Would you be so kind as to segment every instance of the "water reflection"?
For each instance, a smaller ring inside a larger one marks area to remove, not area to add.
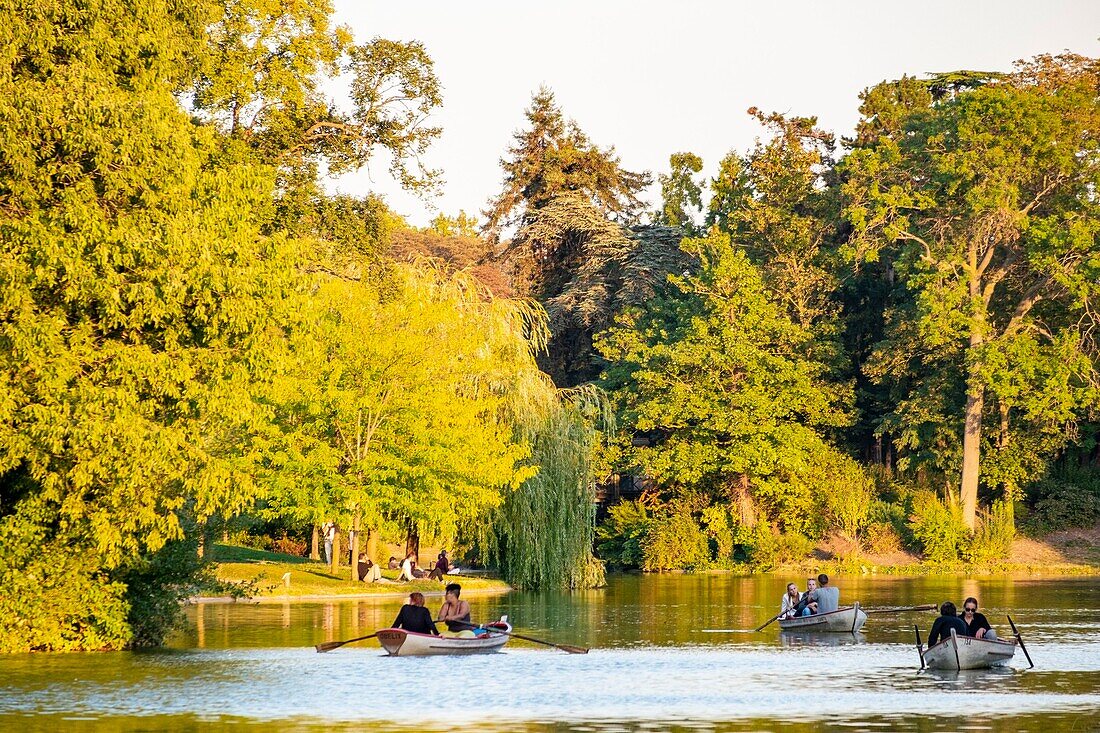
[[[0,730],[214,730],[223,726],[310,730],[450,730],[458,728],[495,731],[774,730],[1044,731],[1100,729],[1100,600],[1094,579],[980,578],[839,578],[843,601],[868,607],[907,606],[975,595],[994,626],[1007,628],[1006,612],[1018,622],[1038,667],[1029,671],[1022,660],[998,670],[920,672],[913,636],[914,622],[926,633],[935,613],[874,614],[859,635],[752,630],[776,613],[788,578],[773,576],[617,576],[607,589],[577,593],[518,593],[469,597],[475,620],[489,620],[507,612],[521,634],[594,648],[590,655],[570,656],[513,640],[501,654],[469,658],[389,659],[370,641],[323,655],[312,652],[313,644],[364,635],[392,623],[403,598],[314,603],[203,604],[186,609],[189,623],[166,652],[0,657]]]

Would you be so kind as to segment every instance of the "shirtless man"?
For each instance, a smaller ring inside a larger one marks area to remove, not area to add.
[[[445,600],[440,609],[438,616],[438,621],[445,622],[449,631],[453,633],[468,632],[472,635],[470,620],[471,616],[469,603],[460,599],[461,586],[456,583],[446,585],[445,594]]]

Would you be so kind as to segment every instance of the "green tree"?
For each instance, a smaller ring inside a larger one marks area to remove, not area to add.
[[[908,79],[864,96],[876,116],[898,99],[885,121],[861,124],[858,147],[843,162],[845,217],[853,229],[847,253],[859,262],[894,255],[895,267],[912,294],[912,322],[896,327],[886,360],[912,373],[906,354],[949,366],[958,376],[963,403],[943,405],[943,415],[957,414],[954,424],[931,420],[961,438],[960,493],[965,524],[975,528],[985,412],[997,407],[999,468],[988,476],[1012,491],[1066,435],[1057,428],[1029,446],[1013,441],[1013,422],[1029,431],[1044,425],[1064,425],[1095,396],[1095,353],[1090,335],[1100,288],[1100,258],[1096,190],[1100,173],[1099,106],[1095,93],[1100,67],[1093,58],[1040,56],[1001,79],[969,73],[947,93],[922,95]],[[949,381],[949,374],[923,373],[915,381]]]
[[[662,203],[661,209],[654,214],[654,222],[661,225],[683,228],[690,237],[699,233],[696,216],[702,209],[702,185],[692,176],[702,171],[703,161],[699,156],[688,152],[673,153],[669,158],[670,173],[658,175],[658,181],[661,187]]]
[[[725,234],[715,232],[704,239],[685,240],[683,247],[701,260],[699,274],[671,278],[677,290],[621,317],[618,325],[597,339],[597,347],[610,364],[604,382],[619,401],[624,426],[657,437],[650,444],[630,448],[624,462],[633,463],[662,487],[702,491],[713,498],[737,502],[745,516],[759,511],[788,529],[805,530],[815,524],[817,487],[846,478],[843,471],[819,471],[819,467],[851,464],[826,443],[821,430],[847,423],[844,392],[824,383],[824,366],[804,357],[804,345],[812,336],[772,301],[760,273]]]
[[[605,216],[629,222],[637,217],[643,206],[637,194],[651,183],[648,173],[634,173],[622,169],[613,148],[602,149],[591,143],[575,122],[566,121],[550,90],[542,86],[533,96],[531,105],[525,112],[530,128],[514,133],[514,141],[501,163],[505,173],[502,191],[490,201],[488,209],[483,214],[486,220],[484,230],[492,241],[499,241],[502,228],[526,222],[533,213],[560,194],[575,192],[589,199]]]
[[[241,508],[253,499],[253,483],[238,468],[250,450],[251,423],[258,417],[250,394],[256,382],[276,367],[280,323],[295,286],[287,238],[262,235],[274,187],[273,173],[195,122],[180,107],[174,93],[186,84],[213,8],[206,4],[96,7],[64,3],[18,3],[0,10],[0,213],[0,453],[0,644],[4,651],[105,648],[159,641],[173,615],[144,616],[142,609],[174,609],[195,576],[156,573],[159,554],[179,547],[189,521]]]

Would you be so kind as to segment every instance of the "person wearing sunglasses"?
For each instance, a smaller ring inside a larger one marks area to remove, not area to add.
[[[967,635],[978,638],[983,638],[989,640],[997,640],[996,632],[991,627],[983,613],[978,612],[978,603],[976,598],[972,597],[968,597],[963,604],[963,610],[960,617],[967,626]]]

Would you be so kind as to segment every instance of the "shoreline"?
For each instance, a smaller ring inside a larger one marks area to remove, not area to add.
[[[413,588],[406,592],[340,593],[288,595],[290,594],[253,596],[238,598],[231,596],[196,596],[187,598],[182,601],[182,605],[217,604],[244,604],[253,605],[269,603],[314,602],[337,600],[360,600],[377,599],[390,600],[404,598],[418,589]],[[501,581],[502,587],[463,589],[463,597],[475,595],[502,595],[515,590]],[[444,597],[444,590],[418,590],[426,597]]]

